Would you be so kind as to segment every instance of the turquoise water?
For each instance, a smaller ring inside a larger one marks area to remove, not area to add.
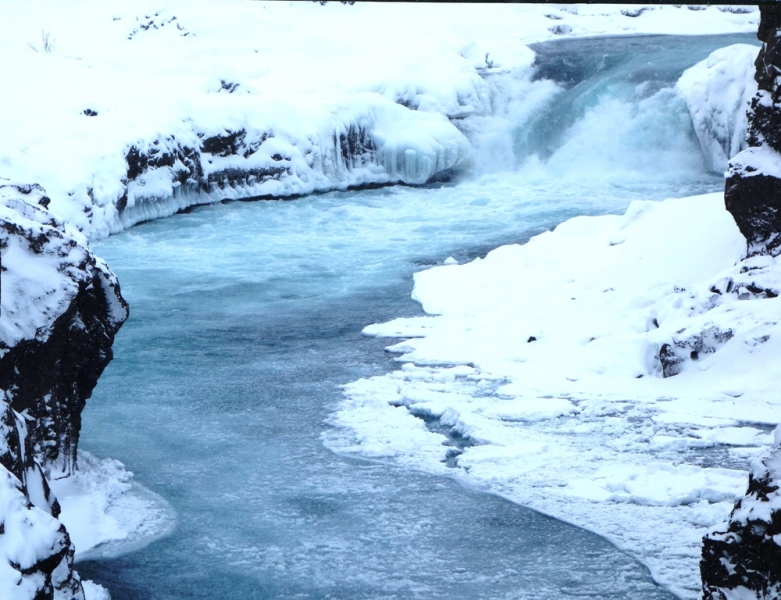
[[[178,513],[178,527],[171,536],[122,557],[79,563],[79,573],[106,586],[115,600],[229,598],[502,598],[557,599],[563,597],[657,599],[674,597],[654,583],[645,568],[598,536],[443,478],[333,455],[319,440],[344,383],[394,369],[392,357],[383,351],[384,342],[360,335],[365,324],[421,313],[409,297],[414,272],[453,256],[462,263],[502,243],[522,242],[572,216],[622,211],[632,199],[657,199],[719,190],[722,179],[704,172],[701,160],[689,160],[685,169],[667,174],[639,159],[631,179],[625,178],[625,164],[614,172],[594,171],[590,177],[555,162],[555,150],[543,167],[490,175],[432,188],[394,188],[313,196],[288,202],[237,202],[207,207],[142,225],[93,245],[118,274],[132,314],[117,338],[114,356],[85,411],[81,446],[93,454],[121,459],[143,485],[164,497]],[[692,132],[683,132],[672,150],[689,157],[698,151]],[[669,123],[679,122],[681,107],[670,105]],[[621,99],[634,106],[648,97]],[[681,57],[681,69],[698,58]],[[555,166],[560,178],[543,172]]]

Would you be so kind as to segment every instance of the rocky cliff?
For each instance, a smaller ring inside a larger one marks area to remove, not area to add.
[[[761,19],[757,37],[764,43],[755,62],[758,91],[752,100],[748,114],[747,148],[730,161],[725,191],[725,204],[747,241],[747,256],[781,254],[781,6],[760,5]],[[775,445],[766,455],[752,464],[746,496],[738,500],[726,521],[710,530],[703,539],[702,559],[700,564],[704,600],[768,600],[781,598],[781,426],[775,433]]]
[[[0,324],[0,597],[70,600],[83,598],[82,586],[73,567],[74,549],[65,527],[57,520],[60,508],[49,487],[46,477],[68,475],[75,469],[82,408],[112,356],[111,347],[115,334],[129,313],[115,277],[103,261],[91,254],[85,236],[52,216],[46,208],[50,200],[39,185],[0,185],[0,242],[2,278]]]
[[[758,90],[751,102],[748,117],[747,147],[730,161],[725,190],[725,203],[748,242],[748,255],[769,253],[775,256],[781,253],[781,6],[762,5],[758,37],[763,44],[755,63]]]
[[[727,521],[713,528],[704,538],[701,566],[704,600],[756,599],[761,600],[773,600],[781,598],[781,427],[776,432],[775,445],[765,456],[755,461],[750,472],[747,495],[737,502]]]

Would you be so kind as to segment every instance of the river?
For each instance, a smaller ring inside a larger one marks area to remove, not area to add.
[[[117,458],[135,473],[135,479],[170,502],[179,519],[174,533],[139,550],[118,557],[80,562],[79,573],[106,586],[115,600],[227,598],[513,598],[556,599],[561,597],[658,599],[675,597],[653,581],[643,566],[596,535],[443,478],[333,454],[321,444],[327,418],[342,395],[339,385],[397,368],[381,341],[360,335],[364,325],[422,313],[409,298],[413,273],[451,257],[463,263],[503,243],[522,242],[572,216],[622,211],[631,200],[664,198],[719,190],[723,179],[705,172],[693,132],[685,128],[685,105],[671,100],[669,87],[683,70],[714,49],[752,36],[711,36],[697,44],[680,37],[666,56],[679,56],[660,83],[628,97],[624,86],[585,104],[561,96],[571,124],[555,127],[534,165],[511,171],[482,172],[449,184],[419,188],[401,187],[323,194],[287,201],[234,202],[202,207],[170,218],[143,224],[92,245],[118,275],[132,313],[115,342],[115,354],[85,410],[81,447],[96,455]],[[625,106],[626,135],[609,147],[597,139],[600,106],[615,123],[615,102]],[[514,137],[518,155],[530,155],[529,144],[545,130],[535,123]],[[631,51],[653,60],[659,39],[644,45],[631,40]],[[584,74],[587,78],[616,78],[616,70]],[[679,165],[677,170],[664,169],[655,156]],[[648,119],[648,106],[655,106],[662,118]],[[617,165],[609,172],[592,168],[596,163]],[[618,165],[611,151],[630,157]],[[611,53],[628,51],[613,40]]]

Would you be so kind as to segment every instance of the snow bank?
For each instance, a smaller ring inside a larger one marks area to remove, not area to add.
[[[757,91],[757,85],[754,79],[754,63],[758,51],[756,47],[746,44],[737,44],[715,51],[705,60],[685,71],[675,88],[686,101],[708,170],[719,172],[726,171],[729,160],[744,148],[747,129],[747,112],[751,99]]]
[[[118,461],[111,459],[99,459],[83,451],[79,451],[79,470],[69,477],[51,480],[51,487],[59,502],[62,510],[59,519],[69,531],[75,548],[75,561],[114,557],[145,546],[170,533],[177,524],[174,509],[162,498],[134,482],[133,475]]]
[[[516,81],[527,81],[534,55],[525,44],[557,37],[633,33],[712,33],[756,30],[756,9],[671,7],[522,5],[460,6],[311,3],[180,1],[159,4],[151,0],[105,3],[87,0],[65,6],[50,0],[37,0],[26,4],[0,6],[0,55],[5,66],[0,88],[5,104],[0,120],[0,176],[41,183],[50,193],[53,213],[91,236],[104,236],[143,220],[167,215],[193,204],[256,196],[281,197],[369,184],[412,183],[447,177],[471,164],[471,146],[451,122],[492,114],[501,105],[502,87],[489,83],[490,75],[516,72]],[[512,85],[533,106],[550,91],[527,85]],[[478,146],[499,134],[475,131]]]
[[[356,93],[349,97],[327,98],[290,97],[285,100],[257,100],[248,95],[226,102],[221,98],[172,133],[156,138],[152,143],[138,142],[131,147],[125,157],[118,155],[116,160],[128,162],[127,185],[111,216],[110,232],[129,227],[140,221],[165,216],[192,205],[250,197],[283,197],[357,186],[394,183],[421,184],[444,177],[468,164],[471,154],[467,139],[442,115],[412,111],[375,93]],[[220,125],[237,119],[236,111],[244,117],[230,128]]]
[[[433,472],[458,476],[521,503],[602,534],[647,564],[658,581],[685,598],[695,598],[700,588],[697,565],[704,529],[722,520],[745,488],[747,461],[772,440],[767,427],[779,421],[781,375],[775,365],[780,346],[781,262],[769,256],[741,260],[746,244],[723,205],[722,193],[658,202],[633,202],[623,216],[577,217],[523,245],[503,246],[468,264],[443,266],[416,273],[413,296],[431,316],[367,326],[366,335],[409,338],[389,347],[405,364],[400,371],[346,385],[344,401],[331,419],[335,429],[325,434],[326,444],[337,451],[386,458]],[[426,427],[422,417],[437,419],[448,435]]]

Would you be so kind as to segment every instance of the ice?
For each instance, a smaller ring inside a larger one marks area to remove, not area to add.
[[[132,474],[118,461],[110,459],[98,459],[82,450],[79,454],[79,469],[73,475],[63,478],[50,478],[50,484],[63,510],[59,519],[66,527],[76,548],[75,561],[79,561],[103,557],[115,557],[143,547],[171,533],[176,524],[175,512],[165,500],[133,481]]]
[[[745,44],[735,44],[715,51],[705,60],[687,70],[676,85],[676,89],[686,101],[708,169],[719,172],[726,171],[729,160],[744,148],[747,125],[746,113],[751,99],[758,89],[753,76],[757,47]]]
[[[89,580],[82,580],[82,585],[84,589],[85,600],[110,600],[110,596],[107,590],[103,587]]]

